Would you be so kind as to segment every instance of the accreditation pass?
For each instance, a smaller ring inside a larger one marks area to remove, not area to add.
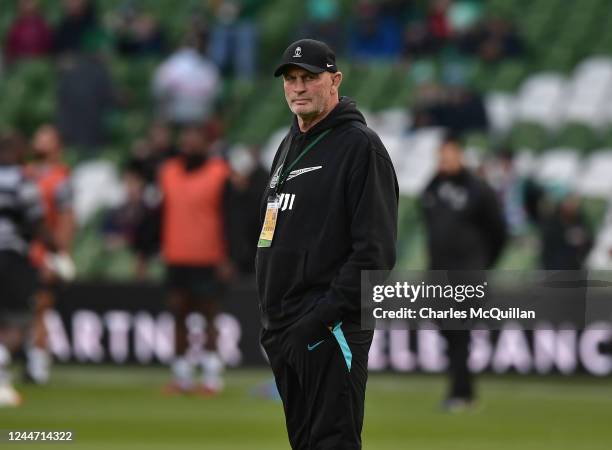
[[[280,204],[279,195],[275,194],[268,197],[267,203],[267,207],[263,226],[260,235],[258,243],[258,247],[271,247],[274,233],[277,221],[279,208]]]

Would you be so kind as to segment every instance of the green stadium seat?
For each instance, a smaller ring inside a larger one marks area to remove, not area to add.
[[[586,153],[596,148],[600,145],[600,140],[596,132],[590,127],[586,125],[577,123],[571,123],[564,126],[562,130],[557,135],[555,141],[558,147],[574,148]]]
[[[392,76],[393,66],[391,63],[382,63],[371,66],[367,76],[367,83],[362,83],[358,91],[356,91],[354,96],[361,108],[369,110],[373,110],[375,105],[381,106],[380,101],[381,97],[389,84]]]
[[[464,138],[463,140],[466,147],[476,148],[486,153],[492,148],[492,143],[487,133],[481,132],[469,132]]]
[[[490,89],[502,91],[515,91],[526,76],[528,72],[527,68],[524,62],[520,61],[507,61],[505,62],[501,62],[497,71],[489,85]]]
[[[516,123],[510,133],[509,140],[511,147],[518,150],[523,149],[530,149],[538,152],[543,150],[550,144],[550,139],[548,131],[539,125],[531,123]]]

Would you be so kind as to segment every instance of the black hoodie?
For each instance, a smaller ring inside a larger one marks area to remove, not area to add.
[[[394,267],[397,229],[398,186],[395,172],[388,154],[378,136],[366,126],[365,120],[353,101],[344,96],[327,117],[305,133],[300,132],[296,119],[276,154],[271,172],[277,175],[279,156],[286,142],[292,142],[285,164],[287,168],[305,148],[324,131],[331,129],[292,169],[280,192],[280,207],[271,248],[257,248],[256,267],[259,301],[263,328],[277,329],[290,325],[312,310],[315,317],[324,325],[333,325],[341,321],[347,326],[360,324],[360,287],[362,270],[390,270]],[[274,191],[269,184],[263,194],[259,227],[263,224],[268,196]]]
[[[484,180],[464,169],[457,174],[450,176],[436,175],[424,191],[422,198],[422,206],[428,234],[428,249],[430,258],[429,269],[434,270],[484,270],[492,267],[502,252],[507,236],[503,212],[494,192]]]

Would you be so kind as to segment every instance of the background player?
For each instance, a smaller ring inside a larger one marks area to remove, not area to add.
[[[62,162],[62,140],[58,130],[53,125],[43,125],[36,132],[32,140],[33,160],[26,168],[28,176],[36,182],[42,197],[45,211],[44,221],[47,228],[52,234],[62,259],[67,260],[74,234],[75,222],[72,207],[72,191],[70,181],[70,168]],[[51,359],[48,350],[48,338],[44,320],[45,313],[55,304],[55,291],[62,275],[56,267],[57,257],[51,254],[40,240],[36,240],[32,245],[30,254],[34,265],[39,270],[40,285],[35,297],[35,305],[31,341],[27,351],[26,380],[41,384],[48,382]]]
[[[506,242],[507,232],[502,210],[491,187],[465,167],[462,144],[455,135],[447,135],[439,150],[438,171],[423,193],[421,201],[428,237],[429,270],[470,271],[490,269],[498,259]],[[449,371],[450,384],[448,394],[441,407],[450,412],[460,411],[473,405],[475,396],[473,378],[468,367],[470,336],[470,330],[441,330],[448,343]]]
[[[55,252],[56,248],[53,239],[45,230],[43,221],[44,209],[36,184],[28,179],[21,165],[24,143],[19,136],[12,134],[0,136],[0,285],[2,292],[0,299],[0,406],[17,406],[23,401],[12,385],[8,368],[11,361],[11,354],[21,347],[31,319],[31,297],[34,293],[36,277],[28,258],[29,243],[32,238],[37,236],[44,240],[47,247]]]
[[[223,386],[221,375],[223,364],[217,352],[217,332],[215,321],[218,310],[217,301],[223,292],[223,285],[230,275],[223,226],[223,213],[222,204],[223,192],[229,173],[228,165],[220,158],[208,156],[208,142],[201,128],[191,126],[185,128],[180,135],[180,156],[169,160],[162,168],[160,174],[160,187],[163,199],[162,210],[162,254],[167,267],[167,281],[170,292],[169,305],[175,317],[176,358],[172,366],[174,380],[166,389],[167,393],[184,393],[193,390],[193,373],[197,363],[201,364],[204,374],[202,383],[197,389],[207,395],[219,392]],[[201,355],[189,354],[188,330],[186,322],[189,313],[201,312],[206,320],[205,348]]]

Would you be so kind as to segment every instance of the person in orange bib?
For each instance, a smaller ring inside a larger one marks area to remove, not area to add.
[[[186,393],[194,390],[207,395],[219,392],[223,387],[222,375],[223,363],[217,351],[217,331],[215,320],[218,310],[217,300],[223,295],[225,282],[231,277],[232,269],[228,259],[223,227],[223,212],[222,203],[224,186],[229,175],[228,164],[222,159],[208,155],[208,145],[201,127],[190,126],[181,131],[179,146],[180,154],[163,165],[160,172],[160,188],[162,196],[162,224],[161,239],[162,255],[167,267],[167,286],[169,290],[169,306],[176,320],[176,358],[172,366],[174,379],[166,388],[167,393]],[[192,311],[202,313],[206,321],[205,343],[203,352],[196,354],[189,352],[187,318]],[[202,382],[196,386],[193,382],[193,374],[197,365],[201,365],[203,374]]]
[[[45,213],[44,221],[47,228],[53,236],[58,248],[56,252],[51,252],[40,240],[34,241],[30,249],[30,259],[39,272],[40,284],[35,297],[35,305],[31,341],[27,350],[26,380],[42,385],[48,381],[51,361],[48,349],[48,336],[44,321],[45,313],[54,306],[56,289],[61,281],[70,281],[74,276],[74,266],[69,254],[75,228],[75,223],[72,205],[72,193],[69,167],[63,163],[62,156],[63,143],[59,131],[53,125],[42,125],[36,132],[32,140],[32,162],[26,168],[26,172],[37,184],[42,197]]]

